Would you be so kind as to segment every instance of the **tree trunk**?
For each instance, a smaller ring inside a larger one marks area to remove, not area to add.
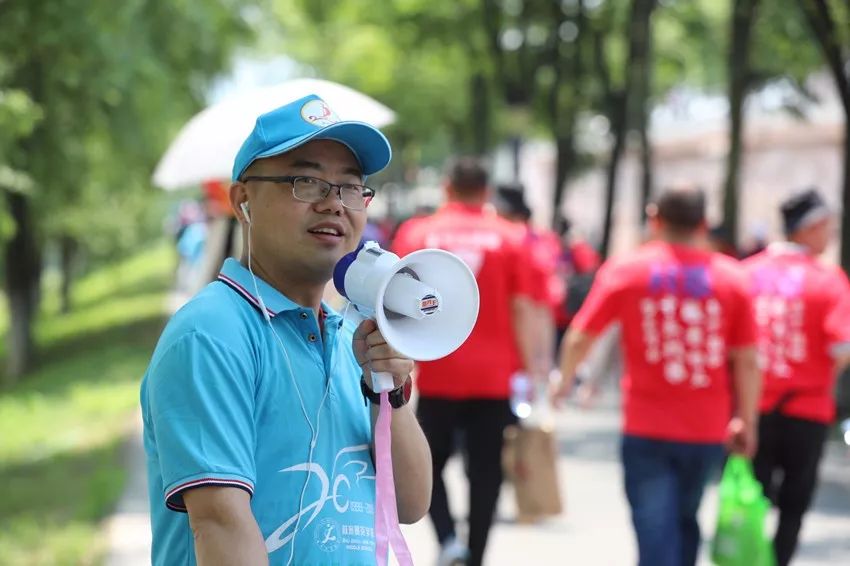
[[[731,42],[727,62],[729,74],[729,99],[730,115],[729,150],[723,200],[723,222],[731,243],[737,247],[738,237],[738,199],[739,177],[742,149],[743,115],[743,106],[750,80],[750,68],[749,57],[752,31],[758,0],[734,0],[732,19]]]
[[[630,47],[628,69],[629,113],[626,124],[633,124],[639,136],[641,149],[640,158],[642,172],[641,177],[641,218],[645,220],[645,211],[651,197],[652,189],[652,166],[651,149],[647,131],[648,125],[649,97],[651,89],[651,55],[652,47],[651,18],[657,0],[634,0],[630,25]]]
[[[551,31],[553,39],[548,52],[548,62],[554,70],[554,80],[548,95],[549,113],[551,117],[552,135],[555,142],[556,152],[554,182],[552,194],[552,211],[551,226],[556,227],[562,215],[561,208],[567,178],[576,160],[575,135],[577,108],[581,106],[584,99],[583,84],[585,80],[585,67],[583,59],[583,43],[591,36],[586,31],[586,22],[584,0],[577,0],[575,5],[574,20],[578,33],[566,57],[559,36],[559,31],[565,23],[569,21],[560,3],[550,3],[552,27]],[[570,97],[561,97],[561,88],[569,89]],[[564,80],[568,77],[568,83]]]
[[[38,304],[37,286],[40,273],[39,254],[27,197],[17,193],[8,193],[7,198],[10,212],[16,223],[15,235],[5,244],[6,288],[9,309],[10,327],[7,339],[7,358],[5,380],[5,385],[11,385],[18,381],[29,366],[33,350],[32,323]]]
[[[641,170],[641,218],[645,224],[647,206],[650,202],[652,197],[653,189],[652,160],[652,150],[650,141],[648,137],[647,124],[644,122],[639,128],[641,154],[640,152]]]
[[[610,252],[613,207],[616,196],[617,177],[628,131],[635,114],[645,116],[647,92],[640,89],[647,89],[648,81],[645,76],[648,63],[650,24],[651,15],[656,3],[656,0],[633,0],[628,28],[629,42],[628,68],[625,87],[619,96],[609,95],[611,116],[611,129],[615,137],[607,173],[606,190],[606,201],[601,252],[605,258]],[[639,110],[634,112],[630,110],[633,105]],[[644,190],[650,190],[648,184]]]
[[[802,10],[824,56],[836,85],[845,115],[845,127],[843,149],[843,177],[841,194],[842,198],[841,241],[841,265],[846,272],[850,273],[850,80],[845,69],[845,56],[842,50],[840,33],[836,28],[835,21],[825,0],[799,0]]]
[[[513,173],[513,181],[518,184],[521,183],[520,177],[521,169],[521,155],[523,139],[520,135],[515,135],[510,138],[509,143],[511,154]]]
[[[473,125],[473,148],[476,154],[483,155],[489,150],[490,146],[489,102],[487,88],[487,82],[483,73],[477,72],[472,78],[470,83],[471,99],[471,113],[470,117]]]
[[[71,308],[71,290],[73,279],[73,274],[78,244],[75,238],[67,235],[60,238],[61,285],[60,283],[60,312],[66,314],[70,312]]]
[[[556,138],[556,156],[554,186],[553,197],[553,207],[552,226],[556,226],[557,222],[561,215],[561,205],[563,198],[567,178],[570,170],[573,166],[575,159],[574,139],[572,135],[561,137]]]
[[[620,163],[625,143],[626,131],[625,119],[627,94],[621,92],[618,96],[614,95],[614,100],[611,118],[611,129],[614,135],[614,142],[612,147],[606,175],[605,209],[603,227],[603,235],[601,247],[601,255],[605,258],[609,256],[613,214],[613,207],[616,195],[617,177]]]

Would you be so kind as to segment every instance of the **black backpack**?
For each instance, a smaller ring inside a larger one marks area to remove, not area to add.
[[[565,309],[568,317],[572,318],[580,309],[589,294],[595,275],[595,271],[581,273],[576,273],[569,277],[567,283],[567,293],[565,303]]]

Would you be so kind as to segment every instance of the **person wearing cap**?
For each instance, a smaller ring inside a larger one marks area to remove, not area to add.
[[[388,346],[372,320],[354,327],[320,300],[337,261],[359,244],[373,190],[363,184],[366,177],[386,167],[392,152],[384,135],[365,123],[340,121],[323,100],[313,94],[260,116],[235,158],[229,197],[243,228],[243,260],[226,259],[218,277],[173,316],[162,333],[140,388],[153,534],[152,564],[281,565],[334,564],[356,566],[376,563],[375,516],[375,471],[371,451],[377,408],[368,404],[372,370],[392,373],[397,388],[393,393],[392,439],[398,515],[401,522],[414,522],[426,514],[431,492],[430,452],[415,417],[406,403],[413,363]]]
[[[399,227],[392,245],[393,251],[401,257],[422,248],[442,248],[462,257],[475,275],[480,293],[480,309],[476,325],[466,342],[454,352],[442,359],[419,364],[417,416],[429,441],[433,464],[434,488],[429,512],[441,547],[437,565],[442,566],[456,565],[479,566],[483,563],[487,541],[503,479],[501,460],[504,428],[516,421],[510,407],[510,377],[520,369],[532,369],[534,356],[533,284],[527,251],[523,247],[522,233],[488,209],[490,191],[487,171],[479,158],[459,157],[449,161],[444,187],[446,202],[433,215],[410,219]],[[445,464],[454,451],[457,432],[464,434],[469,484],[469,525],[466,545],[458,539],[442,475]]]
[[[760,382],[756,361],[756,329],[745,277],[734,260],[703,248],[706,227],[704,192],[694,187],[678,187],[665,190],[646,211],[655,238],[624,258],[607,260],[598,272],[587,299],[572,322],[561,352],[562,383],[555,394],[562,399],[570,393],[577,366],[609,324],[619,320],[625,365],[622,388],[624,418],[621,451],[625,488],[637,541],[640,566],[693,566],[696,562],[701,538],[697,514],[706,482],[724,458],[724,442],[731,451],[751,456],[755,450],[757,405]]]
[[[754,460],[754,470],[766,493],[779,507],[779,520],[774,540],[777,565],[783,566],[789,563],[795,551],[803,518],[811,502],[816,485],[818,468],[829,426],[835,416],[834,386],[838,372],[850,362],[850,284],[847,277],[838,267],[817,259],[831,241],[834,230],[833,215],[816,190],[806,190],[790,197],[780,205],[787,241],[771,243],[766,250],[746,260],[743,264],[750,278],[759,332],[759,359],[764,375],[764,386],[760,401],[759,448]]]

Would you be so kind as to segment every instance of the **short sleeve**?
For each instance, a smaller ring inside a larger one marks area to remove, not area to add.
[[[509,274],[509,293],[511,297],[523,296],[535,301],[539,300],[542,295],[544,282],[542,278],[542,273],[536,268],[530,252],[525,246],[521,245],[521,239],[508,237],[505,244],[508,249],[507,259]]]
[[[254,409],[255,401],[254,371],[225,344],[205,334],[192,332],[180,337],[167,348],[155,363],[147,377],[147,389],[149,412],[163,483],[165,504],[171,510],[186,511],[182,495],[188,489],[208,485],[236,487],[253,494],[255,475],[254,449],[255,445]]]
[[[595,336],[601,334],[609,324],[613,322],[621,311],[621,305],[624,293],[623,276],[618,271],[613,264],[605,263],[598,271],[587,297],[571,323],[571,327],[588,333]]]
[[[830,352],[837,357],[850,352],[850,283],[844,273],[837,273],[835,284],[831,287],[835,290],[832,299],[828,305],[828,310],[824,319],[824,331],[828,341]]]

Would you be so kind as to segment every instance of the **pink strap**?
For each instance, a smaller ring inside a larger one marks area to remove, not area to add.
[[[400,566],[413,566],[412,558],[399,526],[391,453],[391,426],[392,410],[388,398],[388,392],[384,391],[380,395],[380,405],[376,428],[375,448],[376,452],[376,496],[375,519],[376,555],[378,566],[386,566],[389,558],[388,552],[390,545]]]

